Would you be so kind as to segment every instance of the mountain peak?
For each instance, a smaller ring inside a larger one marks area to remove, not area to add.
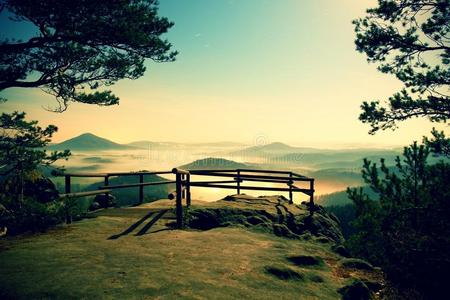
[[[78,136],[74,137],[75,138],[80,138],[89,137],[96,138],[100,138],[100,137],[92,133],[86,132],[87,133],[83,133]]]
[[[84,133],[80,135],[62,142],[58,144],[53,145],[49,148],[56,149],[65,149],[83,151],[113,150],[117,150],[136,149],[136,147],[129,146],[120,144],[98,136],[91,133]]]
[[[287,149],[293,148],[293,147],[284,143],[280,142],[274,142],[267,144],[260,147],[268,148],[272,148]]]

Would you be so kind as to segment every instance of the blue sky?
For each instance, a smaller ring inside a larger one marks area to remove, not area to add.
[[[148,62],[146,75],[135,81],[123,80],[111,89],[121,98],[121,105],[112,107],[96,107],[75,103],[63,114],[49,113],[41,107],[56,105],[54,99],[38,89],[28,90],[10,89],[2,94],[11,100],[0,106],[3,111],[26,110],[30,118],[39,120],[44,124],[56,124],[60,129],[54,141],[62,140],[84,132],[90,132],[120,142],[139,140],[202,142],[232,140],[251,144],[262,137],[268,142],[280,141],[297,145],[329,147],[405,145],[429,132],[432,125],[423,119],[402,123],[399,130],[384,132],[371,137],[367,133],[369,128],[358,121],[359,106],[363,100],[386,99],[401,88],[401,84],[392,76],[379,73],[375,65],[366,63],[365,56],[355,51],[352,19],[363,16],[365,9],[376,4],[371,0],[271,0],[160,0],[160,13],[176,23],[166,37],[180,53],[176,62],[160,64]],[[15,25],[1,34],[28,34],[29,29]]]

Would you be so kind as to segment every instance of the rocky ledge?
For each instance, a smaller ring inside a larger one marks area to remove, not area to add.
[[[221,200],[215,202],[198,205],[193,205],[187,210],[185,222],[186,226],[193,229],[206,230],[219,227],[238,226],[243,226],[247,228],[259,230],[266,232],[271,232],[279,236],[298,239],[316,239],[323,242],[334,242],[338,244],[343,243],[343,237],[339,225],[338,219],[333,215],[328,213],[320,206],[314,206],[314,215],[310,215],[309,208],[309,203],[305,202],[299,205],[289,203],[289,200],[282,196],[265,196],[255,197],[243,194],[228,196]]]

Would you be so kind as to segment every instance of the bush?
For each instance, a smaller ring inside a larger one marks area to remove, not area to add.
[[[0,227],[6,227],[8,230],[8,235],[14,235],[26,232],[44,231],[50,227],[62,222],[64,219],[64,208],[62,202],[54,201],[46,203],[41,203],[32,198],[24,198],[19,208],[15,208],[11,209],[13,200],[4,196],[1,200],[1,204],[7,211],[0,215]]]
[[[63,202],[59,200],[58,193],[54,184],[47,178],[36,173],[28,173],[23,182],[23,195],[19,196],[15,190],[17,177],[2,177],[2,185],[0,189],[0,227],[6,227],[8,235],[14,235],[25,232],[42,231],[61,222],[64,218],[65,214],[65,207]]]
[[[355,204],[356,219],[354,222],[357,232],[351,236],[347,242],[348,247],[352,254],[365,258],[374,264],[382,266],[391,281],[403,289],[414,289],[423,294],[425,298],[438,299],[445,292],[447,274],[450,267],[450,207],[449,203],[450,195],[450,164],[441,161],[433,165],[427,165],[427,159],[429,152],[427,146],[414,144],[404,149],[403,160],[398,157],[395,169],[387,168],[382,159],[380,167],[366,160],[364,164],[363,175],[366,182],[377,194],[378,199],[372,199],[360,189],[348,189],[349,196]]]

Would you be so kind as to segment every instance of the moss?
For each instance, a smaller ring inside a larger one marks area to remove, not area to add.
[[[298,238],[298,235],[294,234],[286,225],[282,224],[273,224],[273,233],[278,236],[289,238]]]
[[[274,196],[254,197],[246,195],[234,195],[213,203],[201,206],[192,206],[187,213],[189,215],[186,219],[185,225],[189,228],[207,230],[218,227],[243,226],[265,232],[270,228],[275,235],[283,237],[299,239],[303,234],[309,234],[309,236],[305,235],[301,239],[308,240],[313,235],[318,238],[318,242],[328,243],[333,242],[342,242],[343,238],[338,225],[324,210],[317,211],[313,217],[311,217],[305,207],[292,204],[282,196]]]
[[[283,267],[279,267],[267,266],[266,268],[266,272],[271,275],[279,279],[284,280],[292,280],[301,281],[305,279],[304,275],[288,268]]]
[[[307,279],[313,282],[318,283],[323,283],[325,281],[323,277],[315,273],[308,273],[307,275]]]
[[[325,264],[324,263],[323,259],[317,256],[301,255],[299,256],[291,256],[287,258],[290,262],[298,266],[303,266],[301,267],[308,266],[322,266]]]
[[[267,219],[267,218],[260,216],[251,216],[247,217],[247,222],[253,225],[255,225],[267,223],[270,222]]]
[[[239,208],[218,213],[214,211],[221,204],[193,202],[189,212],[207,210],[200,218],[218,217],[221,221],[219,227],[207,231],[187,230],[169,230],[168,223],[174,221],[173,202],[166,199],[137,207],[110,209],[97,212],[94,219],[86,219],[68,226],[61,226],[45,234],[11,239],[0,239],[0,281],[2,285],[0,299],[68,299],[75,298],[98,299],[142,299],[146,298],[183,299],[202,298],[207,299],[253,299],[256,294],[259,299],[340,299],[338,289],[345,285],[346,279],[339,271],[335,253],[331,252],[328,245],[320,244],[313,240],[290,239],[274,236],[272,222],[255,225],[248,223],[249,216],[238,220],[247,222],[247,226],[233,221],[235,212],[243,209],[252,212],[256,211],[255,216],[265,216],[257,209],[251,210],[252,204],[240,204]],[[171,209],[150,228],[146,235],[136,235],[153,217],[148,219],[130,232],[117,239],[108,239],[111,235],[120,233],[139,221],[147,214],[162,209]],[[289,263],[285,258],[300,254],[305,256],[320,257],[327,262],[326,268],[311,266],[307,269]],[[364,277],[377,282],[376,272],[364,272]],[[269,230],[270,234],[255,232],[257,228]],[[303,236],[310,236],[306,230]],[[270,209],[272,205],[264,204]],[[358,277],[362,274],[351,274]],[[286,205],[291,210],[296,209]]]
[[[370,263],[364,260],[355,258],[344,258],[346,259],[342,259],[340,262],[341,265],[347,268],[355,269],[372,271],[374,268]]]
[[[345,247],[346,246],[340,245],[333,245],[331,249],[336,253],[340,255],[341,256],[348,258],[350,257],[350,253],[348,251]]]

